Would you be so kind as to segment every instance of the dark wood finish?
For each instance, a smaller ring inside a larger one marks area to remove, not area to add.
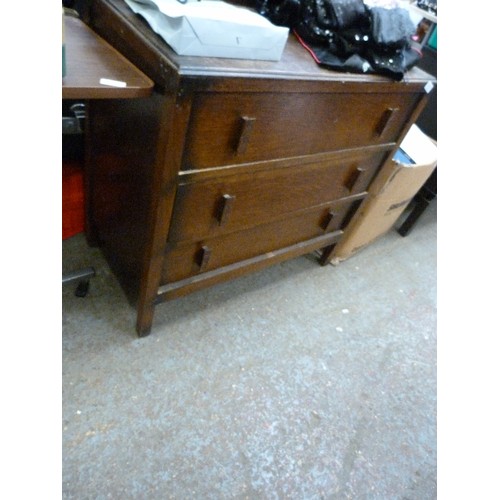
[[[387,107],[384,111],[380,119],[379,123],[377,127],[377,133],[379,137],[383,137],[386,133],[389,128],[393,123],[395,119],[399,114],[400,109],[396,107],[397,108],[391,107]]]
[[[64,37],[66,56],[66,75],[63,79],[62,86],[62,99],[70,99],[133,98],[149,96],[153,88],[153,82],[124,57],[114,48],[89,28],[83,21],[76,17],[64,16]],[[101,78],[109,79],[126,83],[126,87],[107,86],[99,83]]]
[[[323,249],[322,263],[327,263],[332,250],[383,163],[390,157],[421,110],[427,98],[424,87],[431,77],[418,69],[410,71],[401,83],[380,76],[339,73],[320,68],[291,35],[280,62],[237,60],[178,56],[121,0],[95,0],[89,12],[91,26],[156,82],[153,96],[133,104],[124,102],[118,107],[96,101],[93,106],[95,119],[107,122],[89,127],[92,145],[89,162],[93,173],[89,202],[92,230],[138,311],[136,328],[140,336],[149,334],[156,304],[314,250]]]
[[[193,238],[180,242],[169,242],[166,247],[168,256],[164,263],[161,282],[165,284],[183,279],[188,276],[198,274],[200,270],[198,258],[200,245],[207,245],[212,251],[211,260],[204,269],[208,270],[221,267],[275,251],[301,241],[305,241],[333,231],[341,230],[346,226],[342,223],[352,203],[352,199],[329,203],[299,212],[292,216],[288,215],[279,220],[263,224],[259,224],[245,230],[231,232],[216,236],[208,236],[204,238]],[[325,220],[331,210],[337,214],[325,228]]]
[[[339,220],[339,213],[335,211],[331,208],[326,215],[323,220],[322,227],[325,232],[331,230],[333,226],[333,224]]]
[[[218,217],[219,226],[225,225],[228,219],[235,201],[236,197],[233,195],[228,194],[224,194],[221,198],[220,203],[220,207]]]
[[[211,248],[206,245],[203,245],[200,252],[199,259],[199,272],[203,272],[207,270],[208,266],[212,253],[212,252]]]
[[[369,170],[366,168],[358,166],[356,169],[353,169],[345,185],[345,186],[351,193],[356,191],[359,187],[360,180],[365,178],[365,173]],[[368,183],[366,180],[366,186]]]
[[[270,252],[210,271],[202,275],[189,277],[189,278],[164,285],[159,288],[155,303],[156,304],[191,293],[197,290],[231,279],[239,277],[245,274],[259,270],[282,261],[312,252],[327,245],[331,245],[338,240],[342,233],[342,230],[294,244],[288,247],[281,248],[274,252]]]
[[[249,142],[250,138],[256,119],[255,117],[242,116],[240,122],[241,120],[241,129],[239,137],[236,148],[236,154],[241,155],[245,153]]]
[[[282,93],[264,93],[244,92],[231,94],[202,92],[196,93],[193,102],[193,111],[188,132],[183,169],[198,169],[306,155],[378,144],[394,143],[401,129],[407,122],[419,96],[412,94],[380,94],[371,92],[350,94],[348,100],[345,93],[337,89],[335,93],[312,93],[308,94]],[[245,126],[241,127],[242,114],[253,116],[252,121],[246,121]],[[395,111],[391,103],[397,103],[399,110]],[[233,146],[240,136],[238,148]]]
[[[318,163],[308,162],[293,167],[271,168],[256,172],[249,168],[242,171],[236,169],[237,173],[206,181],[179,182],[175,205],[175,217],[171,222],[168,241],[196,240],[204,237],[247,228],[289,215],[304,209],[364,192],[387,152],[379,152],[375,154],[362,151],[353,151],[348,157],[337,160],[332,159]],[[222,193],[228,193],[234,198],[231,214],[224,225],[220,225],[217,215],[217,208]],[[351,189],[350,184],[353,173],[358,176],[358,181]],[[360,169],[372,174],[363,176],[364,182],[361,181]]]

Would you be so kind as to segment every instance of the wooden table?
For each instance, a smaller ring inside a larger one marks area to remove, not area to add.
[[[135,99],[150,96],[154,85],[150,79],[110,45],[100,37],[77,17],[64,16],[64,37],[66,57],[66,74],[62,82],[62,99],[82,100]],[[90,267],[63,274],[62,284],[80,282],[76,292],[77,296],[84,296],[87,292],[89,280],[95,273],[94,269]],[[85,184],[87,188],[89,184],[84,171]],[[111,83],[103,84],[102,79]]]
[[[116,50],[93,31],[77,17],[64,16],[64,28],[66,51],[66,75],[62,83],[62,99],[114,99],[148,97],[151,93],[153,88],[153,82],[143,73]],[[100,83],[103,78],[112,81],[126,83],[124,87],[113,86]]]

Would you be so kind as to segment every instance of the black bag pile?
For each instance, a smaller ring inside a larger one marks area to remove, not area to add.
[[[416,64],[421,57],[421,53],[412,46],[411,37],[415,32],[415,28],[406,9],[398,7],[388,8],[366,6],[362,0],[257,0],[257,11],[276,25],[286,26],[293,30],[300,42],[312,55],[318,64],[335,70],[359,73],[376,73],[385,75],[397,80],[401,80],[405,72]]]

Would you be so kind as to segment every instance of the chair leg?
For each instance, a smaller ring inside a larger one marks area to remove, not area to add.
[[[416,204],[409,214],[406,219],[397,231],[403,237],[407,236],[417,221],[425,210],[429,204],[429,200],[423,195],[418,195],[416,200]]]
[[[62,285],[78,282],[77,287],[75,291],[75,296],[80,297],[85,297],[88,292],[90,284],[90,278],[95,276],[95,272],[94,268],[90,267],[68,273],[63,274],[62,279]]]

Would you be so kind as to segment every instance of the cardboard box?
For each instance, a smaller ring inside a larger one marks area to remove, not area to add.
[[[189,1],[182,3],[177,0],[125,0],[128,6],[137,14],[141,15],[155,32],[162,37],[178,55],[199,56],[278,61],[281,57],[289,34],[289,28],[275,26],[266,18],[247,8],[234,6],[220,0]]]
[[[341,239],[334,249],[332,263],[336,264],[350,257],[379,238],[390,230],[408,205],[433,172],[437,164],[437,145],[414,124],[402,142],[399,150],[394,157],[384,165],[370,187],[368,195],[346,229]]]

